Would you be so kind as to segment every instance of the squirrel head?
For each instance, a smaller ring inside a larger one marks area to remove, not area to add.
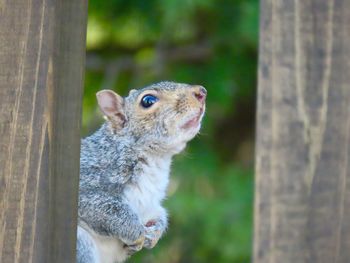
[[[179,152],[184,149],[186,143],[194,137],[199,132],[202,118],[205,111],[205,101],[207,93],[206,89],[202,86],[185,84],[170,82],[160,82],[138,90],[131,90],[128,96],[124,98],[110,90],[105,90],[99,91],[96,95],[100,109],[107,118],[113,133],[125,136],[132,136],[134,140],[144,144],[148,147],[153,148],[157,151],[157,148],[174,153]]]

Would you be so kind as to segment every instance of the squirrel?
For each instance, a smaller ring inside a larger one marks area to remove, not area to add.
[[[124,262],[129,256],[143,248],[151,249],[155,246],[167,227],[167,213],[161,204],[166,194],[172,156],[182,151],[185,147],[187,142],[194,138],[199,131],[205,110],[206,89],[202,86],[168,82],[160,82],[138,90],[131,90],[128,96],[123,98],[111,90],[100,90],[96,95],[99,107],[106,118],[106,122],[92,135],[82,140],[81,147],[78,222],[77,247],[77,263],[115,263]]]

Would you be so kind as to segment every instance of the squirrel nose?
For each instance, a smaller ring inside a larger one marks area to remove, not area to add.
[[[207,93],[207,91],[204,87],[200,86],[196,86],[196,91],[193,92],[194,97],[200,102],[203,103],[205,101]]]

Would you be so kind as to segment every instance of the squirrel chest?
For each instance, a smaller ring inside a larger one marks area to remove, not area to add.
[[[122,195],[125,200],[140,217],[144,224],[145,223],[152,218],[157,213],[162,201],[166,195],[166,191],[169,179],[169,176],[171,160],[170,158],[166,158],[158,159],[149,158],[146,163],[142,167],[142,172],[135,175],[136,179],[126,185]]]

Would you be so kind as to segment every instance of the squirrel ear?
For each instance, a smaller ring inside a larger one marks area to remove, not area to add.
[[[126,120],[126,118],[125,113],[123,108],[124,104],[124,99],[113,91],[111,90],[103,90],[96,93],[97,100],[100,108],[102,112],[106,115],[108,119],[112,121],[115,127],[118,129],[123,127]]]

